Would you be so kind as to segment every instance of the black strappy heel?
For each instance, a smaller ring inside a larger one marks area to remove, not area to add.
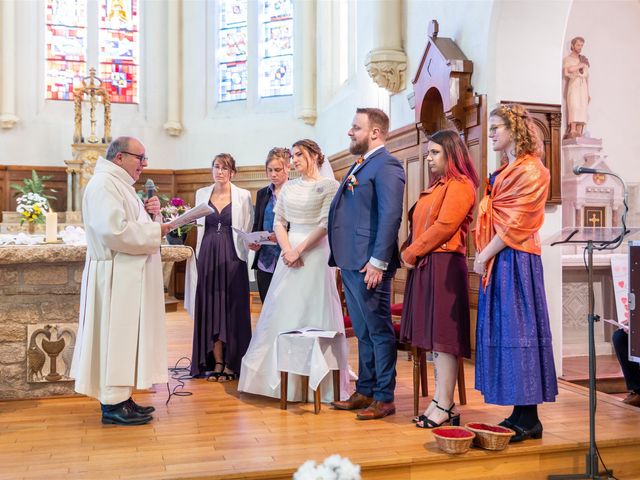
[[[460,413],[453,414],[453,409],[456,403],[452,403],[449,409],[446,409],[436,404],[436,408],[447,413],[448,418],[444,420],[439,424],[430,419],[423,415],[421,415],[420,421],[422,421],[422,426],[420,423],[416,423],[416,428],[423,428],[430,429],[445,425],[460,426]]]
[[[216,365],[222,365],[223,369],[222,371],[218,372],[211,372],[211,373],[206,379],[207,381],[212,382],[217,382],[222,374],[225,366],[225,364],[220,362],[216,362],[214,366],[214,370]]]
[[[411,421],[414,423],[418,423],[420,421],[425,422],[427,418],[426,415],[422,414],[420,414],[422,415],[414,416]],[[433,403],[437,406],[438,406],[438,402],[434,399],[432,399],[431,403]]]
[[[220,383],[231,382],[229,381],[237,380],[239,376],[237,373],[233,372],[224,372],[224,371],[219,375],[218,382]]]

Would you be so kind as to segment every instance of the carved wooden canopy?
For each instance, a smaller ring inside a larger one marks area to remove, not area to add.
[[[471,84],[471,77],[473,70],[473,62],[467,59],[455,42],[449,38],[438,38],[438,24],[437,20],[432,20],[429,29],[429,38],[415,77],[413,81],[416,123],[420,125],[428,133],[446,126],[442,124],[442,114],[448,120],[454,123],[459,130],[463,129],[466,123],[464,106],[469,103],[469,98],[473,96]]]

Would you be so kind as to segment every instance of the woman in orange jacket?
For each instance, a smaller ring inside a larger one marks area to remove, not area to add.
[[[421,193],[420,197],[410,211],[410,235],[402,250],[402,259],[409,272],[405,294],[401,328],[401,340],[419,348],[433,352],[436,382],[434,398],[424,414],[414,419],[419,428],[432,428],[445,424],[459,424],[460,414],[454,412],[453,395],[457,376],[458,356],[470,357],[469,310],[466,254],[466,237],[472,217],[476,190],[478,186],[478,177],[468,150],[457,132],[450,130],[442,130],[429,137],[427,158],[432,180],[428,189]]]

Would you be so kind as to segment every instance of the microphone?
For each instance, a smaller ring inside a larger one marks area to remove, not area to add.
[[[146,193],[146,198],[149,199],[153,196],[156,190],[155,184],[154,183],[152,179],[147,179],[144,186]]]
[[[576,166],[573,168],[573,172],[575,175],[588,174],[595,174],[612,175],[612,172],[586,167]]]

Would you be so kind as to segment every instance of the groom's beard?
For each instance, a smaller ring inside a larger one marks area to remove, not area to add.
[[[369,143],[368,138],[366,138],[359,142],[352,141],[349,147],[350,153],[354,155],[362,155],[366,154],[369,150]]]

